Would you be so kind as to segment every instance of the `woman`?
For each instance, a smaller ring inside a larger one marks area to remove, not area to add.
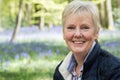
[[[108,52],[100,48],[100,46],[97,40],[99,32],[99,25],[98,10],[96,6],[93,3],[89,2],[83,2],[76,0],[75,0],[68,4],[68,5],[64,10],[62,15],[63,31],[63,36],[66,43],[67,43],[68,47],[71,51],[65,58],[56,68],[54,75],[53,80],[120,80],[120,60],[112,55]]]

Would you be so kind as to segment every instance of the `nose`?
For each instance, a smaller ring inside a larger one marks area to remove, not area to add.
[[[81,33],[80,29],[76,29],[75,32],[74,37],[78,38],[81,37],[82,37],[82,33]]]

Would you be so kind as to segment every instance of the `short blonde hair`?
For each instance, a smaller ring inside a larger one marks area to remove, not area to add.
[[[78,14],[80,13],[81,14],[87,13],[91,15],[93,23],[95,26],[97,32],[99,29],[99,16],[98,9],[95,4],[91,3],[93,2],[87,2],[89,1],[85,2],[78,0],[74,0],[68,4],[65,8],[62,14],[62,24],[64,28],[64,26],[66,17],[70,15],[71,14],[79,13]]]

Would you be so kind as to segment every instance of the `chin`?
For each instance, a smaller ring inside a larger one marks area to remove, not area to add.
[[[79,48],[76,50],[72,50],[72,52],[76,54],[85,53],[87,51],[85,50],[81,50],[83,49]]]

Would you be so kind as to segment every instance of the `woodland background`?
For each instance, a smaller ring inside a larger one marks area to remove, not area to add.
[[[73,0],[0,0],[0,80],[52,80],[53,73],[56,66],[64,57],[69,51],[62,37],[62,36],[61,15],[64,8],[68,3],[72,1]],[[99,41],[101,45],[101,47],[107,50],[117,57],[120,57],[120,5],[120,0],[82,0],[85,1],[91,1],[95,3],[98,6],[99,10],[99,14],[101,26],[100,36],[99,37]]]

